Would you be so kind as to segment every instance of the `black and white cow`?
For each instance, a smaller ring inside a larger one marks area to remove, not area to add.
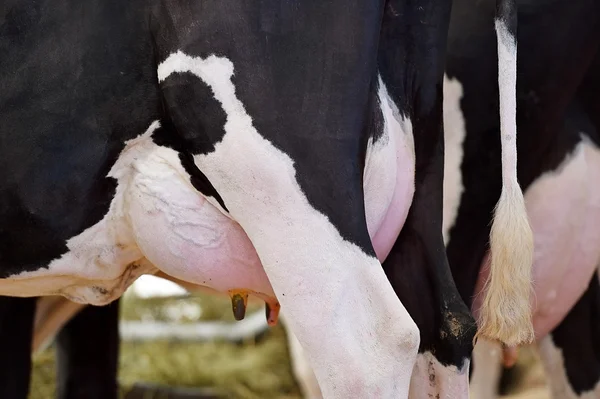
[[[538,1],[519,0],[519,16],[518,103],[520,180],[526,189],[525,199],[535,238],[534,285],[533,303],[535,332],[554,398],[600,398],[600,287],[596,271],[600,263],[600,193],[592,183],[600,178],[600,30],[600,2]],[[493,1],[454,0],[450,25],[444,94],[445,150],[444,202],[444,232],[450,265],[463,299],[478,312],[486,269],[491,214],[502,189],[500,183],[502,149],[499,145],[498,90],[496,83],[497,65],[494,59],[496,39],[492,25],[495,13]],[[482,379],[493,361],[500,362],[490,351],[501,352],[501,348],[479,341],[474,357],[473,398],[485,399],[496,395],[494,381]],[[307,392],[318,391],[301,359],[301,352],[296,369],[307,376]]]
[[[67,301],[58,303],[66,303],[77,310],[67,322],[61,324],[59,329],[54,328],[52,333],[58,333],[55,340],[56,354],[57,384],[56,399],[118,399],[117,372],[119,349],[118,321],[119,309],[118,300],[105,306],[78,306]],[[7,399],[28,399],[31,368],[32,331],[36,332],[35,323],[36,298],[0,297],[0,397]],[[38,315],[41,310],[38,303]]]
[[[600,52],[600,1],[590,0],[576,2],[519,0],[517,107],[519,138],[519,179],[524,189],[527,211],[534,234],[534,294],[532,298],[534,328],[554,398],[600,397],[600,337],[599,333],[600,301],[596,272],[600,262],[600,193],[594,182],[600,181]],[[477,313],[481,303],[479,295],[487,272],[486,239],[489,229],[489,217],[501,188],[496,180],[500,174],[500,149],[497,143],[499,120],[494,112],[497,94],[495,85],[490,82],[496,75],[496,66],[488,59],[493,53],[494,32],[488,26],[494,15],[494,6],[492,1],[477,2],[455,0],[449,32],[447,70],[450,80],[462,93],[452,123],[446,118],[446,152],[455,170],[446,169],[446,178],[454,174],[458,179],[446,180],[447,190],[460,199],[460,205],[448,203],[450,217],[445,219],[449,228],[448,257],[456,283],[463,298]],[[491,365],[489,343],[477,349],[474,359],[474,397],[487,398],[494,383],[479,380],[480,371]]]
[[[421,395],[465,394],[465,365],[476,328],[450,277],[441,233],[443,160],[442,77],[450,2],[402,0],[302,2],[265,0],[257,3],[168,0],[122,2],[112,0],[99,3],[9,1],[2,11],[0,31],[0,165],[6,172],[0,182],[0,294],[15,296],[61,295],[80,303],[105,304],[115,299],[140,275],[158,270],[179,279],[230,293],[237,317],[242,317],[249,292],[266,300],[273,321],[281,302],[289,324],[307,352],[326,397],[407,397],[411,373]],[[530,339],[528,302],[531,236],[516,175],[514,112],[514,46],[511,41],[514,12],[510,1],[500,1],[497,25],[500,45],[503,189],[492,232],[493,271],[482,317],[484,334],[514,345]],[[412,373],[419,341],[421,352],[436,352],[437,359],[423,358]],[[428,277],[411,285],[414,273]]]

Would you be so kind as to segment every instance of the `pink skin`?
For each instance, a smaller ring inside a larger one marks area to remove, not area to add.
[[[273,308],[279,308],[279,304],[252,243],[239,224],[227,216],[194,189],[182,175],[182,170],[170,162],[152,161],[151,166],[140,167],[133,177],[127,194],[128,214],[135,240],[145,258],[165,273],[177,279],[223,292],[253,294],[266,302]],[[387,256],[406,219],[414,190],[414,162],[410,147],[401,141],[389,155],[397,160],[397,168],[395,175],[396,185],[393,192],[388,192],[389,204],[380,203],[375,206],[366,201],[365,208],[371,211],[368,221],[374,248],[380,260]],[[366,184],[365,190],[390,190],[389,186],[385,187],[375,184]]]
[[[271,304],[277,303],[274,293],[252,244],[238,223],[229,218],[179,178],[175,177],[175,173],[170,173],[154,187],[160,187],[161,192],[150,193],[146,188],[145,176],[141,175],[136,176],[136,180],[143,180],[135,185],[135,190],[146,195],[147,206],[131,206],[129,212],[136,241],[146,258],[173,277],[222,292],[244,289],[261,297]],[[168,202],[154,199],[168,197]]]
[[[371,236],[373,246],[378,258],[382,262],[386,259],[402,228],[406,220],[410,206],[414,192],[414,176],[415,170],[414,163],[410,162],[406,162],[407,154],[398,150],[398,167],[396,175],[396,187],[389,207],[375,234]],[[366,206],[370,205],[367,202]]]
[[[141,207],[132,207],[130,213],[137,243],[147,259],[156,265],[160,265],[162,270],[167,270],[173,277],[209,287],[222,292],[244,289],[262,297],[275,299],[274,293],[252,244],[245,233],[237,223],[227,217],[200,195],[186,196],[187,207],[178,209],[178,215],[173,217],[167,205],[157,202],[155,207],[164,207],[159,211],[148,212]],[[376,253],[380,256],[388,253],[403,224],[409,208],[402,205],[408,195],[402,190],[396,190],[389,208],[373,243]],[[204,240],[200,243],[192,238],[206,229],[210,230],[211,240]],[[174,224],[167,220],[176,218],[187,222]],[[173,181],[172,186],[180,185],[181,189],[188,188]],[[175,192],[179,188],[170,187],[171,192]],[[169,265],[165,269],[162,265]]]
[[[525,194],[527,211],[534,234],[535,248],[533,270],[534,293],[532,297],[533,323],[537,340],[544,337],[558,325],[584,292],[598,265],[600,258],[600,189],[588,182],[599,182],[600,174],[600,153],[589,144],[582,144],[576,151],[575,155],[567,160],[555,173],[544,175],[531,185]],[[477,317],[483,295],[479,295],[489,274],[488,256],[485,257],[475,290],[476,295],[472,309]]]
[[[188,281],[192,280],[197,284],[206,286],[222,292],[244,288],[254,293],[274,298],[274,293],[252,244],[238,223],[227,217],[200,195],[190,196],[186,198],[190,208],[179,210],[181,220],[187,220],[189,224],[181,224],[175,229],[179,234],[160,234],[166,227],[170,229],[168,210],[149,213],[139,207],[132,208],[131,213],[137,242],[145,256],[155,265],[169,264],[167,269],[173,277]],[[405,205],[412,198],[412,190],[395,190],[389,209],[373,240],[373,245],[380,261],[387,256],[407,216],[409,207]],[[210,245],[199,245],[189,237],[206,228],[210,228],[210,234],[214,237]],[[398,182],[403,184],[408,179],[399,173]],[[165,240],[160,237],[170,237]],[[178,185],[176,181],[171,185]]]

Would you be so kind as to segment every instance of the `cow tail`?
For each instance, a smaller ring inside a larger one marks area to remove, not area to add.
[[[497,0],[496,7],[495,25],[498,47],[498,68],[502,177],[502,189],[500,198],[495,208],[493,222],[490,235],[491,268],[486,286],[483,303],[480,313],[478,334],[486,338],[500,341],[510,346],[531,342],[534,337],[530,301],[533,254],[533,234],[528,221],[523,195],[517,179],[516,104],[517,9],[516,0]]]

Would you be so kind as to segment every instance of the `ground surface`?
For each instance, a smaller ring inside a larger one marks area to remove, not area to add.
[[[281,326],[270,329],[264,336],[242,342],[178,342],[174,339],[149,342],[122,342],[121,349],[119,378],[125,394],[130,391],[133,384],[142,382],[181,387],[210,387],[227,397],[239,399],[301,399],[299,391],[291,373],[284,331]],[[124,299],[122,305],[122,317],[127,320],[157,320],[178,323],[189,323],[201,320],[233,320],[230,303],[227,298],[203,294],[196,294],[187,298],[140,298],[130,292]],[[544,387],[544,377],[541,367],[532,353],[524,350],[521,354],[518,373],[519,380],[510,399],[548,399],[548,394]],[[54,354],[51,348],[35,356],[30,399],[50,399],[54,397]],[[260,303],[250,306],[249,312],[260,309]],[[157,399],[165,396],[151,395],[143,399]]]

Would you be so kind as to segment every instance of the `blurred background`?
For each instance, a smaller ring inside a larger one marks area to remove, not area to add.
[[[302,399],[301,394],[292,372],[284,327],[280,324],[272,329],[266,326],[263,302],[249,302],[245,320],[238,322],[234,321],[229,296],[204,293],[190,293],[174,283],[152,276],[143,276],[132,285],[121,300],[121,341],[119,375],[122,397],[126,399],[226,398],[245,399]],[[543,370],[534,350],[526,347],[519,352],[519,361],[510,373],[508,399],[549,399]],[[31,382],[30,399],[54,399],[55,385],[54,348],[50,346],[34,356],[34,370]]]

